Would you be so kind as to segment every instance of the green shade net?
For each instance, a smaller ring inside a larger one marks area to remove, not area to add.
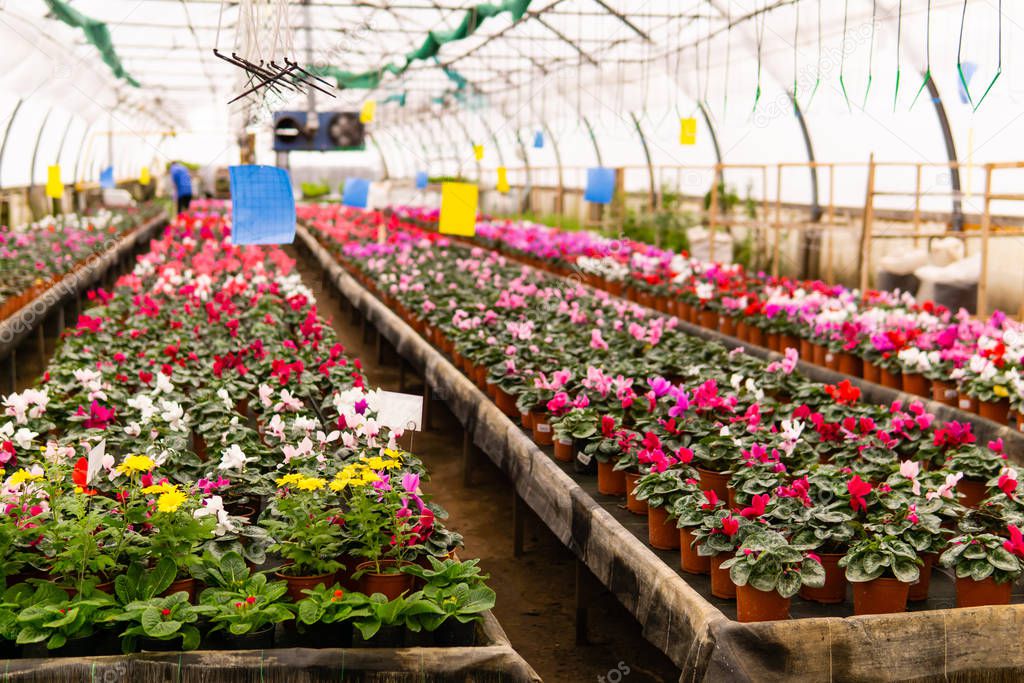
[[[378,87],[385,72],[401,76],[414,61],[430,59],[436,55],[444,44],[461,40],[473,34],[484,20],[494,17],[504,12],[509,12],[514,21],[519,21],[526,13],[532,0],[505,0],[500,3],[482,3],[466,10],[461,21],[454,29],[448,30],[430,31],[419,48],[407,54],[403,65],[389,63],[379,69],[360,73],[346,71],[334,66],[309,67],[309,71],[321,77],[335,78],[340,89],[372,89]]]
[[[135,88],[140,87],[140,83],[133,78],[124,68],[113,46],[107,25],[103,22],[88,17],[71,7],[62,0],[43,0],[57,19],[68,25],[81,29],[89,42],[97,48],[103,60],[117,77],[122,78]]]

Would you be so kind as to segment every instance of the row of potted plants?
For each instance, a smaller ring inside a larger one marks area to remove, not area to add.
[[[711,574],[714,594],[731,598],[737,585],[757,589],[739,592],[739,618],[780,617],[795,593],[823,602],[843,602],[851,582],[855,612],[901,611],[909,599],[925,599],[936,562],[955,569],[961,605],[1009,602],[1012,582],[1021,576],[1024,547],[1013,540],[1022,520],[1016,474],[999,440],[980,447],[966,422],[938,423],[919,401],[881,406],[861,402],[860,390],[846,381],[831,386],[811,382],[797,372],[798,350],[788,346],[781,360],[769,362],[679,332],[678,319],[519,264],[494,251],[454,242],[443,236],[406,227],[390,231],[384,243],[362,239],[358,225],[347,236],[344,221],[335,221],[328,233],[313,227],[314,234],[355,276],[451,358],[511,418],[520,420],[540,445],[552,445],[554,457],[596,474],[601,493],[626,497],[629,510],[647,515],[652,547],[679,550],[683,570]],[[756,599],[775,599],[777,612],[757,612]],[[995,594],[976,597],[979,587]]]
[[[359,361],[347,358],[287,255],[275,247],[236,247],[230,243],[230,216],[195,212],[180,216],[111,290],[90,293],[94,305],[67,331],[39,386],[3,397],[0,418],[0,461],[4,469],[0,523],[0,563],[8,586],[1,635],[19,646],[44,642],[49,649],[72,653],[91,646],[80,640],[116,630],[125,648],[137,647],[136,638],[181,639],[180,646],[197,647],[197,632],[223,633],[231,647],[267,646],[275,624],[295,619],[315,631],[325,624],[354,625],[366,639],[377,637],[373,625],[393,627],[389,643],[403,634],[474,622],[494,601],[474,563],[452,559],[461,537],[444,526],[445,512],[420,489],[427,475],[420,461],[396,446],[400,431],[378,421],[381,393],[366,386]],[[140,575],[161,579],[140,594]]]

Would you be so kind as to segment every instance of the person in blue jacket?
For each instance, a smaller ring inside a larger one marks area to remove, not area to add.
[[[171,164],[169,171],[174,186],[177,199],[177,208],[179,214],[187,211],[191,203],[193,191],[192,186],[192,180],[188,170],[183,164],[176,161]]]

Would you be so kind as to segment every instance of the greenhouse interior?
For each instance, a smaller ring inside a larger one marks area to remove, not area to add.
[[[0,651],[4,681],[321,682],[1024,681],[1024,504],[1024,234],[1024,98],[1024,3],[989,0],[10,0],[0,3],[0,546]]]

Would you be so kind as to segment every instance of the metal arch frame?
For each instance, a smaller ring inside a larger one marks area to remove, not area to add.
[[[658,199],[659,195],[655,177],[655,173],[650,149],[645,135],[642,128],[640,120],[636,115],[634,111],[630,111],[630,116],[641,142],[647,164],[649,175],[649,184],[650,188],[649,199],[649,209],[654,210],[658,205]]]
[[[558,143],[546,119],[541,118],[540,121],[541,126],[550,140],[555,157],[556,163],[558,170],[558,191],[555,212],[561,214],[564,210],[565,187],[564,178],[564,172],[560,150]],[[519,135],[519,131],[517,131],[517,136]]]
[[[2,174],[3,160],[11,130],[14,122],[22,106],[26,100],[23,98],[19,98],[13,110],[12,111],[6,127],[2,141],[0,141],[0,188],[2,188]]]
[[[599,167],[603,167],[603,157],[592,125],[588,117],[585,115],[581,117],[582,121],[586,128],[594,149],[595,153],[596,162]]]
[[[383,174],[384,172],[383,180],[389,180],[389,175],[388,164],[383,152],[372,132],[368,132],[367,137],[377,152],[382,164]]]
[[[50,106],[47,111],[42,120],[39,127],[34,145],[30,163],[29,188],[30,193],[35,189],[35,170],[37,162],[40,143],[46,126],[53,111],[54,107]]]
[[[809,167],[811,178],[811,198],[812,202],[810,207],[811,221],[816,223],[820,221],[823,215],[823,211],[820,204],[818,167],[810,134],[802,111],[798,102],[791,91],[786,91],[794,108],[794,113],[798,121],[805,145],[806,152],[810,163]]]
[[[961,194],[961,175],[955,143],[948,117],[934,78],[928,78],[927,85],[933,104],[943,137],[947,155],[950,165],[949,170],[952,193],[952,230],[962,232],[964,228],[964,217]]]

